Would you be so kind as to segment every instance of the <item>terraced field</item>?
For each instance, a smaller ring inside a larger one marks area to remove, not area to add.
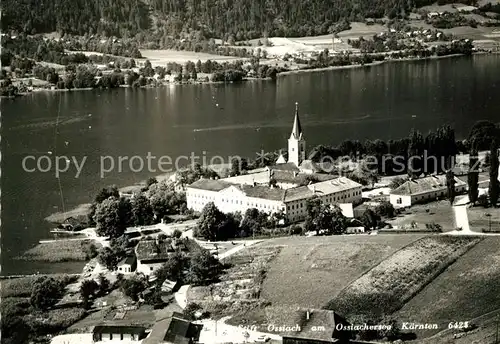
[[[481,240],[475,237],[430,236],[421,239],[400,250],[382,262],[344,289],[327,304],[326,308],[334,310],[347,317],[362,315],[372,317],[378,317],[384,314],[390,314],[399,310],[406,303],[461,256]],[[426,304],[420,304],[421,309]]]
[[[408,321],[414,321],[439,324],[441,328],[447,328],[449,322],[467,321],[500,308],[500,237],[487,237],[460,258],[427,286],[396,313],[397,319],[408,319]],[[417,332],[420,338],[436,333],[434,330]]]

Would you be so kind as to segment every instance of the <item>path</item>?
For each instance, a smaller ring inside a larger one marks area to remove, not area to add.
[[[256,244],[262,240],[254,240],[250,241],[239,242],[241,244],[219,255],[219,260],[227,258],[246,248]],[[177,303],[182,309],[186,308],[188,303],[187,296],[188,290],[189,292],[190,285],[183,285],[174,295],[175,299]]]
[[[467,210],[469,202],[469,199],[467,195],[460,197],[454,202],[453,209],[455,220],[455,228],[461,228],[461,230],[455,230],[441,234],[446,235],[453,235],[457,236],[462,235],[468,235],[491,236],[499,236],[500,233],[490,233],[476,232],[471,230],[470,228]]]

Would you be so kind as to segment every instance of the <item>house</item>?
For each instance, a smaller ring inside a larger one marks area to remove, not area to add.
[[[135,249],[135,253],[137,261],[137,273],[143,273],[146,275],[150,275],[164,264],[168,260],[170,255],[174,254],[176,250],[185,251],[188,249],[182,239],[168,238],[164,240],[156,238],[151,240],[140,240]]]
[[[171,316],[156,323],[155,324],[147,338],[141,344],[160,344],[164,343],[177,344],[193,344],[198,342],[203,325],[197,325],[183,318],[181,314],[174,312]]]
[[[310,310],[298,309],[292,317],[295,319],[290,323],[295,325],[295,331],[288,332],[283,335],[283,344],[303,344],[342,343],[352,338],[352,332],[340,329],[349,325],[349,323],[339,315],[333,311],[329,310],[317,309]]]
[[[117,268],[118,273],[127,274],[133,273],[136,269],[137,265],[137,261],[135,256],[128,256],[118,263]]]
[[[100,326],[95,326],[92,332],[94,342],[118,341],[122,340],[127,342],[134,341],[140,342],[145,336],[145,328],[138,326],[131,326],[109,325],[98,325]]]
[[[390,203],[395,207],[401,208],[402,207],[408,207],[414,204],[425,203],[447,196],[446,175],[433,175],[417,179],[408,180],[390,193]],[[455,177],[455,192],[458,194],[462,193],[466,191],[466,183]]]

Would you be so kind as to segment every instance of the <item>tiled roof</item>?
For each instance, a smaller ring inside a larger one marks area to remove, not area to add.
[[[285,190],[280,188],[271,188],[267,186],[258,186],[260,185],[254,186],[244,185],[239,187],[243,191],[247,197],[250,197],[270,200],[277,201],[282,201],[284,198]]]
[[[287,162],[289,163],[278,164],[271,166],[268,167],[272,170],[279,171],[294,171],[298,172],[300,171],[298,167],[293,163],[291,162]]]
[[[221,180],[203,179],[201,179],[193,183],[188,186],[189,188],[193,188],[206,190],[213,191],[219,191],[224,189],[231,185],[230,183],[225,182]]]
[[[345,177],[342,177],[333,179],[300,187],[288,189],[285,198],[285,202],[288,202],[302,199],[311,197],[314,195],[319,195],[317,196],[332,194],[338,192],[360,187],[361,185]]]
[[[178,344],[189,343],[189,339],[193,338],[196,342],[199,338],[202,325],[196,325],[186,320],[181,318],[175,313],[172,316],[157,322],[154,325],[149,336],[143,341],[143,344],[155,344],[167,342]]]
[[[169,255],[175,251],[172,245],[172,239],[169,238],[162,241],[154,240],[143,240],[138,243],[135,250],[137,259],[141,261],[146,260],[159,260],[168,259]]]
[[[446,190],[446,175],[434,175],[426,177],[407,181],[391,192],[391,194],[400,195],[415,195],[429,192],[439,190]],[[460,178],[455,177],[455,187],[465,185],[465,183],[459,179]]]
[[[118,265],[122,265],[124,264],[131,265],[135,262],[136,258],[135,256],[128,256],[122,260],[118,263]]]

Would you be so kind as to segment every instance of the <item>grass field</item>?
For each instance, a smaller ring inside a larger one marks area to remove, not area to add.
[[[442,328],[447,328],[449,322],[460,321],[467,321],[500,308],[500,237],[486,237],[479,243],[461,257],[405,305],[401,310],[396,313],[397,318],[422,323],[437,323]],[[435,333],[431,331],[422,331],[416,335],[426,336]],[[424,305],[433,305],[430,307]]]
[[[426,224],[436,223],[442,226],[444,232],[454,230],[454,222],[455,222],[453,210],[448,201],[444,200],[440,201],[432,202],[424,204],[418,204],[413,206],[402,214],[391,220],[386,221],[396,228],[410,228],[414,222],[418,229],[426,229]]]
[[[151,63],[153,67],[158,66],[165,66],[169,63],[174,62],[182,64],[186,63],[187,61],[191,61],[196,63],[199,59],[202,62],[209,60],[220,62],[227,62],[239,60],[245,60],[245,58],[234,57],[203,53],[187,51],[180,51],[164,49],[165,50],[146,50],[142,49],[140,52],[144,59],[148,59]]]
[[[69,261],[85,261],[91,259],[88,255],[88,248],[92,245],[97,245],[90,239],[88,240],[65,240],[43,243],[39,244],[25,252],[19,257],[17,259],[31,261],[64,262]],[[99,248],[95,246],[97,250]]]
[[[385,260],[344,289],[327,304],[326,308],[334,310],[347,317],[362,315],[373,317],[377,317],[383,314],[390,314],[398,310],[459,257],[480,241],[480,238],[466,237],[430,236],[421,239],[397,252],[389,258]]]
[[[500,232],[500,212],[498,209],[490,208],[485,208],[478,206],[476,207],[471,207],[467,209],[468,216],[471,230],[475,231],[480,232],[484,229],[487,230],[490,226],[491,221],[491,229],[495,231]]]
[[[296,305],[320,308],[335,296],[340,290],[359,277],[366,271],[404,246],[422,237],[422,235],[392,235],[388,234],[375,236],[364,235],[315,237],[308,238],[300,237],[289,237],[277,239],[265,244],[284,245],[279,255],[271,263],[264,282],[261,297],[275,305]]]

